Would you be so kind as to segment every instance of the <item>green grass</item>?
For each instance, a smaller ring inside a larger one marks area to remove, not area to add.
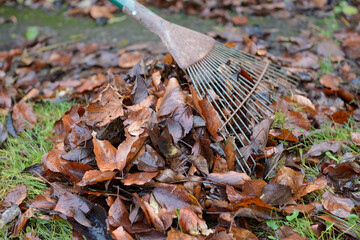
[[[33,129],[27,130],[20,134],[18,138],[8,137],[0,150],[0,182],[3,187],[0,190],[0,201],[4,200],[4,198],[9,191],[19,185],[23,184],[27,186],[27,200],[31,199],[43,192],[46,187],[45,183],[31,174],[21,174],[20,172],[30,165],[40,162],[42,156],[50,150],[52,146],[52,142],[46,139],[47,136],[51,137],[54,122],[62,116],[64,112],[68,110],[73,104],[69,102],[65,102],[57,105],[50,103],[39,103],[34,106],[34,110],[37,117],[37,122]],[[71,234],[71,228],[69,224],[64,221],[47,221],[33,218],[28,222],[32,223],[26,229],[26,231],[34,229],[46,239],[68,239]],[[0,229],[0,240],[5,237],[6,231]],[[1,120],[5,122],[5,116],[0,116]]]

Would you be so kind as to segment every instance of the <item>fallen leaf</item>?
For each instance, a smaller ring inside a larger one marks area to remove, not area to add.
[[[295,171],[290,168],[286,167],[281,167],[278,171],[276,175],[276,176],[269,182],[273,184],[276,183],[291,187],[292,193],[296,195],[301,187],[304,183],[304,179],[305,175],[296,171]]]
[[[326,191],[322,196],[322,204],[326,210],[327,210],[334,215],[339,217],[342,218],[346,218],[350,215],[352,210],[355,206],[351,199],[338,196],[339,195],[334,194],[329,191]]]
[[[347,122],[348,120],[353,114],[352,112],[344,110],[341,110],[336,112],[330,116],[333,121],[337,123],[343,124]]]
[[[186,191],[180,189],[174,185],[161,185],[161,186],[154,188],[152,192],[154,196],[157,201],[161,206],[161,207],[166,209],[169,211],[180,208],[186,208],[191,210],[198,214],[202,212],[200,207],[196,200],[196,199],[190,197],[190,193],[189,195]]]
[[[109,84],[102,92],[97,95],[95,99],[93,99],[85,109],[86,110],[83,118],[86,123],[91,126],[102,127],[107,125],[111,122],[119,117],[124,115],[123,104],[123,97]]]
[[[269,184],[263,187],[261,193],[260,199],[261,199],[268,204],[273,205],[294,204],[296,203],[292,197],[292,192],[290,187],[288,186],[276,183],[277,184]]]
[[[120,170],[121,171],[125,166],[126,162],[121,162],[117,161],[116,156],[116,149],[109,141],[105,140],[98,140],[96,137],[96,132],[93,132],[92,135],[93,137],[94,151],[96,158],[97,165],[101,171],[112,171],[116,169]]]
[[[350,133],[351,139],[353,143],[357,146],[360,146],[360,132],[355,132],[357,133],[352,132],[354,133]]]
[[[261,195],[262,190],[267,184],[264,180],[260,179],[255,179],[257,180],[252,180],[246,181],[242,188],[242,192],[248,196],[248,197],[259,198]]]
[[[176,78],[171,78],[168,83],[163,99],[159,99],[160,103],[160,104],[157,109],[157,116],[160,117],[166,116],[172,113],[178,108],[184,108],[185,104],[185,101],[186,97],[182,91],[180,86],[177,81]]]
[[[269,132],[269,137],[273,137],[282,140],[284,140],[292,142],[298,142],[298,139],[293,133],[286,129],[271,129]]]
[[[128,174],[126,177],[124,181],[124,185],[134,185],[132,184],[139,185],[143,185],[146,183],[150,182],[158,173],[159,172],[136,172],[138,173]]]
[[[217,141],[221,141],[222,139],[223,138],[218,135],[218,130],[220,129],[221,125],[216,111],[213,106],[209,103],[207,99],[205,98],[201,100],[200,98],[192,87],[190,87],[190,89],[193,99],[194,104],[196,109],[204,119],[206,123],[207,128],[210,133]]]
[[[358,237],[357,234],[350,230],[353,229],[353,223],[350,223],[348,222],[331,215],[322,215],[318,217],[332,224],[342,232],[351,236],[356,239]]]
[[[121,226],[116,229],[117,230],[112,231],[112,237],[113,235],[114,239],[119,240],[132,240],[134,239],[130,234],[126,232],[122,226]]]
[[[207,175],[209,174],[208,163],[206,159],[201,155],[190,155],[188,159],[189,162],[193,163],[195,167],[200,170],[203,174]]]
[[[207,180],[219,185],[224,186],[228,185],[238,189],[241,189],[244,184],[251,179],[246,173],[242,173],[231,171],[229,171],[225,173],[212,173],[207,176]]]
[[[244,199],[249,197],[245,194],[235,189],[232,186],[226,185],[226,191],[227,197],[231,204],[240,202]]]
[[[15,236],[19,235],[20,232],[30,218],[34,216],[34,211],[31,207],[25,211],[21,216],[20,218],[16,224],[15,228],[13,230],[12,235]]]
[[[324,86],[331,89],[332,90],[336,91],[337,90],[339,85],[341,81],[341,79],[337,76],[333,74],[330,73],[330,74],[323,75],[320,79],[320,83]]]
[[[232,233],[234,238],[236,239],[247,240],[258,240],[258,238],[252,232],[248,230],[243,228],[240,228],[233,226],[231,228],[231,233]]]
[[[171,230],[167,232],[167,238],[165,239],[170,240],[193,240],[194,238],[193,236],[186,234],[180,231],[174,230],[176,229],[171,228]]]
[[[42,208],[49,209],[54,209],[56,205],[56,201],[52,199],[48,196],[41,194],[40,194],[34,199],[30,200],[30,204],[33,208],[38,209]]]
[[[121,171],[128,163],[132,161],[143,145],[143,144],[147,138],[146,134],[145,136],[127,137],[118,147],[116,151],[116,154],[115,161],[118,167],[116,169],[120,170]]]
[[[312,211],[316,209],[316,206],[315,206],[311,204],[306,204],[308,205],[303,204],[300,204],[296,205],[291,205],[285,206],[282,208],[285,212],[287,214],[292,214],[296,211],[298,211],[304,213],[306,215],[310,215]]]
[[[21,185],[8,192],[5,198],[5,202],[11,203],[13,204],[20,205],[26,197],[27,196],[26,191],[27,193],[27,188],[25,185]]]
[[[12,113],[13,124],[17,132],[22,132],[26,129],[32,129],[37,120],[37,118],[30,103],[20,102],[16,104],[15,104],[13,108]]]
[[[314,144],[306,154],[306,156],[315,157],[319,156],[326,152],[326,151],[330,151],[334,153],[340,153],[342,149],[341,144],[341,142],[328,140],[329,141],[325,141]]]
[[[91,171],[86,171],[80,182],[77,183],[78,186],[84,186],[96,184],[96,183],[106,181],[112,179],[113,179],[116,174],[116,172],[108,171],[90,170]]]
[[[197,236],[201,233],[203,235],[208,236],[211,232],[212,234],[212,230],[207,228],[206,222],[202,219],[201,219],[192,211],[188,209],[184,208],[181,208],[179,212],[179,223],[181,227],[181,228],[184,232],[188,233],[193,236]]]
[[[291,97],[292,101],[296,103],[305,110],[305,111],[310,112],[315,115],[316,115],[317,112],[315,107],[311,100],[306,97],[301,95],[296,94]]]
[[[228,168],[230,171],[234,171],[235,169],[236,148],[235,141],[235,137],[231,136],[225,140],[224,151],[226,155],[226,157]]]
[[[323,178],[319,178],[302,186],[298,193],[298,197],[300,197],[304,196],[309,193],[314,191],[323,189],[326,185],[327,187],[327,179]]]
[[[288,111],[288,117],[287,124],[293,124],[302,128],[306,130],[312,129],[311,128],[311,124],[307,117],[305,113],[298,112],[292,111]]]
[[[136,51],[134,52],[130,52],[122,54],[119,59],[118,63],[119,67],[124,68],[131,68],[135,66],[135,65],[139,63],[142,57],[141,53]]]
[[[259,220],[274,219],[278,218],[277,214],[273,211],[279,210],[278,209],[269,205],[260,199],[258,198],[247,198],[240,201],[242,202],[237,203],[233,206],[233,210],[237,211],[236,212],[234,216],[234,217],[238,216],[251,218]]]
[[[134,160],[133,163],[137,165],[138,170],[142,171],[153,172],[158,171],[159,168],[163,168],[165,165],[165,161],[150,145],[146,144],[145,147],[145,152]],[[168,170],[170,169],[165,169]]]

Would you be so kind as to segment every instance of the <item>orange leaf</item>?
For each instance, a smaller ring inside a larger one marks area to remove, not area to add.
[[[139,172],[131,174],[130,175],[129,173],[124,181],[124,185],[131,185],[135,184],[138,185],[142,185],[151,181],[159,172],[159,171],[155,172]]]

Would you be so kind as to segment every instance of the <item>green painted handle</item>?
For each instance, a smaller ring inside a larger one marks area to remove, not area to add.
[[[124,3],[128,1],[126,0],[110,0],[110,2],[111,2],[122,10],[124,6]]]
[[[163,28],[163,22],[165,22],[165,20],[161,18],[151,11],[136,1],[134,0],[110,0],[111,2],[117,6],[126,14],[132,18],[136,21],[142,24],[150,30],[155,33],[161,37],[161,35],[166,34],[163,32],[167,30]]]

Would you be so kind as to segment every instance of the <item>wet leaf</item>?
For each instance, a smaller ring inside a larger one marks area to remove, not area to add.
[[[153,178],[157,176],[158,172],[136,172],[138,173],[128,174],[126,177],[124,181],[124,185],[134,185],[132,184],[139,185],[143,185],[146,183],[150,182]]]
[[[334,122],[342,124],[346,123],[348,120],[353,114],[352,112],[343,110],[341,110],[331,115],[331,118]]]
[[[84,186],[96,184],[96,183],[106,181],[112,179],[113,179],[116,174],[116,172],[108,171],[90,170],[91,171],[86,171],[80,182],[77,183],[78,186]]]
[[[160,168],[163,168],[165,165],[165,160],[149,145],[145,145],[145,147],[146,151],[132,162],[137,165],[138,170],[143,171],[152,172],[156,171]]]
[[[322,204],[326,210],[327,210],[334,215],[339,217],[342,218],[346,218],[350,215],[352,210],[355,206],[351,199],[338,196],[339,195],[334,194],[329,191],[326,191],[322,196]]]
[[[117,165],[117,169],[121,171],[126,165],[127,164],[132,161],[143,145],[143,144],[147,138],[147,136],[138,136],[134,137],[127,137],[118,147],[116,151],[116,156],[115,161]]]
[[[290,168],[286,167],[281,167],[278,171],[276,175],[276,176],[269,182],[273,184],[276,183],[291,187],[292,193],[293,194],[297,194],[299,190],[303,184],[305,175],[301,173],[295,171]]]
[[[157,201],[161,206],[169,211],[180,208],[185,208],[193,211],[198,214],[199,213],[201,213],[201,209],[198,203],[192,198],[190,196],[186,191],[180,189],[174,185],[161,185],[161,186],[154,188],[152,192],[154,196]]]
[[[167,238],[165,239],[170,240],[193,240],[194,238],[193,236],[186,234],[180,231],[174,230],[176,229],[171,228],[171,230],[167,232]]]
[[[91,209],[88,203],[78,196],[75,195],[68,192],[65,192],[59,199],[54,210],[62,213],[69,217],[71,217],[84,226],[91,227],[91,225],[88,219],[86,219],[85,215],[89,213]]]
[[[277,214],[273,211],[277,209],[265,203],[265,202],[258,198],[250,199],[252,198],[247,198],[240,201],[242,202],[236,203],[233,207],[233,209],[236,210],[235,217],[238,216],[246,217],[255,219],[259,220],[274,219],[278,218]]]
[[[294,204],[296,203],[292,197],[292,195],[291,188],[288,186],[280,184],[267,184],[269,185],[264,186],[261,192],[261,194],[260,199],[261,199],[268,204],[273,205]]]
[[[205,221],[204,220],[199,218],[194,212],[188,209],[184,208],[181,208],[179,212],[179,223],[183,231],[190,234],[191,235],[196,236],[200,234],[207,236],[211,233],[212,233],[212,230],[208,229],[208,228]]]
[[[319,156],[327,151],[330,151],[334,153],[340,153],[342,149],[341,144],[340,142],[336,141],[332,141],[328,140],[330,141],[325,141],[318,143],[314,144],[306,154],[308,156],[314,157]]]
[[[91,126],[101,127],[105,126],[117,118],[124,115],[123,104],[123,98],[111,85],[107,85],[107,87],[99,94],[98,94],[96,98],[92,100],[86,108],[85,113],[83,117],[86,123]]]
[[[188,159],[189,161],[190,162],[194,164],[203,174],[208,175],[209,173],[208,164],[206,159],[201,155],[190,155]]]
[[[314,191],[323,189],[326,185],[327,187],[327,179],[323,178],[319,178],[302,186],[302,189],[298,192],[298,196],[300,197],[304,196],[309,193]]]
[[[56,201],[52,199],[48,196],[40,194],[36,197],[36,198],[31,200],[30,203],[33,208],[38,209],[42,208],[49,209],[54,209],[56,205]]]
[[[249,197],[245,194],[235,189],[232,186],[226,185],[226,192],[228,200],[233,204],[234,203],[240,202],[244,199]]]
[[[132,240],[134,239],[130,234],[126,232],[122,226],[121,226],[116,229],[117,230],[112,231],[112,237],[113,235],[114,239],[119,240]]]
[[[30,103],[20,102],[16,104],[15,104],[13,108],[12,115],[13,124],[17,132],[22,132],[26,129],[32,129],[33,125],[37,122],[37,118]]]
[[[207,179],[215,184],[222,185],[220,186],[224,186],[228,185],[238,189],[241,189],[244,184],[251,179],[246,173],[240,173],[232,171],[228,171],[230,172],[222,173],[212,173],[207,176]]]
[[[12,203],[18,205],[20,205],[26,197],[27,195],[27,188],[25,185],[21,185],[8,192],[5,198],[5,202]]]
[[[142,57],[141,53],[136,51],[134,52],[130,52],[122,54],[119,59],[118,64],[121,68],[131,68],[135,66],[135,65],[139,63]]]
[[[196,109],[199,113],[204,119],[208,130],[211,134],[217,141],[221,141],[222,139],[223,138],[218,135],[218,130],[220,129],[221,125],[216,111],[213,106],[209,103],[207,99],[205,98],[201,100],[200,98],[192,87],[190,88],[193,99],[194,104]]]

